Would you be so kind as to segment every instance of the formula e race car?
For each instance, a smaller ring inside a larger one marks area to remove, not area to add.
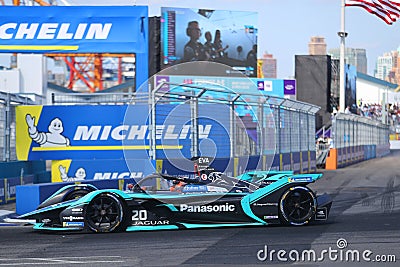
[[[60,230],[64,231],[81,230],[99,232],[157,230],[223,227],[260,226],[274,224],[304,225],[314,221],[323,221],[327,220],[332,202],[328,194],[317,196],[307,185],[321,178],[323,174],[294,174],[288,171],[254,171],[246,173],[238,177],[231,177],[219,172],[208,166],[197,166],[196,175],[185,177],[155,173],[146,177],[131,186],[125,191],[115,189],[99,190],[91,185],[70,185],[63,187],[39,205],[38,209],[20,216],[20,218],[35,219],[34,230]]]

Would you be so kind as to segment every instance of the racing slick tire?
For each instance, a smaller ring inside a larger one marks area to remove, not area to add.
[[[315,214],[317,206],[316,198],[313,192],[308,187],[302,186],[296,186],[290,188],[284,192],[279,202],[279,215],[280,219],[283,224],[292,225],[298,226],[308,224],[313,218]]]
[[[85,208],[84,212],[85,224],[91,231],[96,232],[115,232],[122,231],[125,225],[124,220],[125,209],[124,205],[118,197],[113,194],[109,193],[101,193],[93,198],[90,202]]]

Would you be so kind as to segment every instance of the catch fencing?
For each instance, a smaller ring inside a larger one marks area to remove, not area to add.
[[[384,156],[390,153],[390,146],[389,139],[390,129],[389,125],[376,120],[352,114],[338,113],[332,120],[331,148],[329,152],[329,156],[326,161],[326,169],[334,169],[347,166],[361,161]]]
[[[339,113],[332,119],[333,139],[333,147],[338,148],[353,147],[363,145],[387,145],[389,142],[389,136],[390,130],[388,124],[384,124],[378,120],[374,120],[364,117],[352,114]]]
[[[15,94],[0,92],[0,161],[6,162],[11,161],[15,161],[16,159],[15,147],[16,143],[15,136],[15,127],[16,123],[15,118],[15,107],[18,105],[28,105],[39,104],[42,102],[33,101],[32,98],[27,95]]]
[[[315,113],[319,110],[319,106],[283,98],[270,96],[263,94],[243,92],[239,93],[214,85],[176,85],[170,84],[171,89],[167,91],[161,91],[162,85],[151,90],[152,94],[136,93],[107,93],[85,94],[70,93],[62,94],[53,94],[51,98],[51,105],[124,105],[147,104],[151,114],[146,122],[148,126],[149,152],[150,158],[156,160],[163,159],[158,153],[157,145],[160,141],[158,136],[160,120],[164,125],[171,121],[175,125],[181,124],[182,129],[175,129],[174,133],[180,130],[180,136],[190,135],[190,148],[191,154],[186,156],[195,156],[213,153],[211,156],[232,158],[249,157],[253,156],[270,160],[272,169],[291,170],[299,172],[306,172],[315,170]],[[7,112],[1,114],[3,128],[1,128],[1,149],[3,161],[15,160],[15,126],[15,119],[4,119],[14,117],[14,106],[19,105],[29,105],[38,104],[28,98],[24,98],[19,101],[5,101],[4,108]],[[212,124],[214,132],[212,136],[219,140],[212,140],[205,138],[211,129],[207,126]],[[172,106],[177,107],[172,110],[166,106]]]
[[[215,109],[211,118],[224,125],[228,125],[229,132],[219,132],[221,138],[225,136],[231,139],[229,157],[234,157],[280,153],[287,153],[305,151],[315,151],[315,114],[319,109],[319,107],[306,103],[272,96],[248,93],[234,93],[214,85],[186,85],[168,83],[170,90],[166,91],[154,89],[150,99],[153,112],[152,122],[155,130],[156,118],[167,117],[179,120],[186,118],[192,125],[193,133],[192,156],[198,156],[199,139],[198,122],[201,109]],[[179,112],[167,112],[161,107],[167,103],[184,104],[190,106],[191,114],[183,114]],[[222,117],[218,116],[224,111],[222,106],[226,107],[229,116]],[[165,82],[157,87],[162,88]]]

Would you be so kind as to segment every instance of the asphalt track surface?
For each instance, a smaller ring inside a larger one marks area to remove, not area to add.
[[[30,226],[0,226],[0,266],[223,266],[248,266],[263,265],[286,266],[400,266],[400,151],[394,151],[387,157],[366,161],[346,168],[333,171],[323,171],[325,177],[311,186],[315,191],[330,193],[334,201],[329,220],[321,224],[298,227],[278,226],[170,231],[117,233],[113,234],[55,233],[47,234],[35,232]],[[311,251],[315,252],[315,259]],[[359,262],[356,255],[360,256]]]

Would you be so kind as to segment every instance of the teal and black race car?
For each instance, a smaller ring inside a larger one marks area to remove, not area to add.
[[[41,230],[59,230],[66,231],[81,230],[98,232],[161,230],[224,227],[263,226],[274,224],[304,225],[314,221],[323,221],[327,220],[332,202],[328,194],[317,196],[307,185],[321,178],[323,174],[293,174],[293,172],[280,171],[255,171],[246,173],[238,177],[230,177],[207,166],[201,168],[197,166],[196,175],[191,177],[183,177],[160,174],[149,175],[138,182],[130,186],[129,190],[125,191],[115,189],[99,190],[90,185],[70,185],[60,189],[41,204],[37,210],[24,214],[19,218],[36,219],[34,229]]]

